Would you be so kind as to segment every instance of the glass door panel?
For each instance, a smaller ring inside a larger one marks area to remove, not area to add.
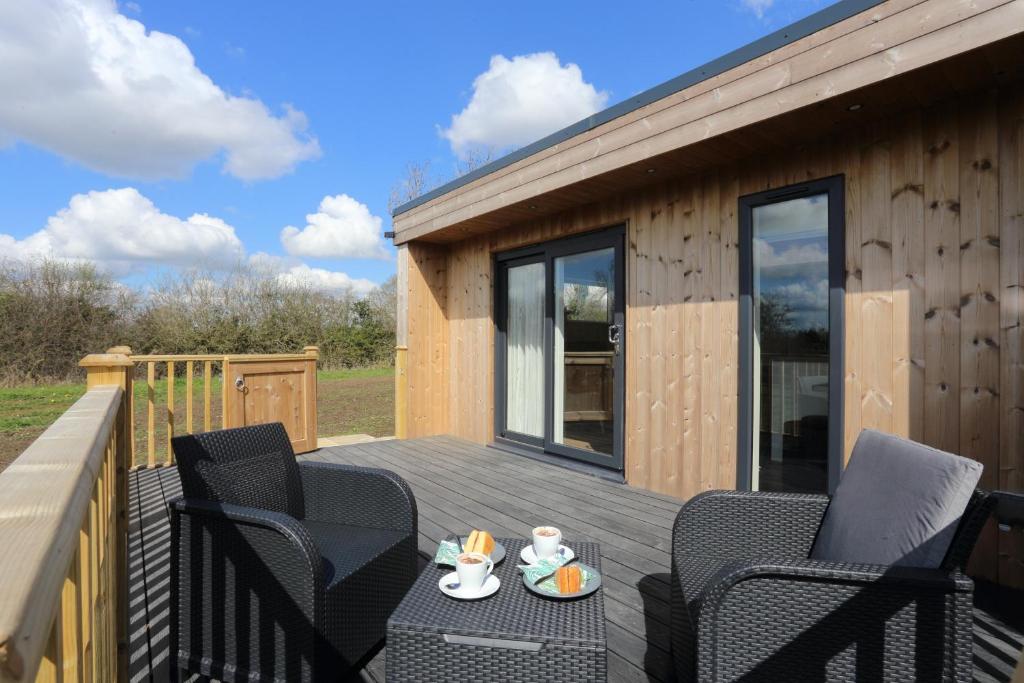
[[[608,455],[613,455],[615,430],[614,397],[616,342],[619,331],[615,325],[615,249],[611,247],[554,258],[553,263],[554,304],[553,337],[553,441],[558,444]]]
[[[540,439],[544,438],[544,383],[545,291],[545,265],[542,261],[508,268],[507,281],[506,414],[506,428],[511,431]]]
[[[751,228],[753,381],[752,386],[752,486],[755,490],[825,492],[828,486],[829,362],[829,209],[827,192],[753,207]]]
[[[501,253],[496,256],[495,432],[496,440],[537,453],[568,458],[615,470],[623,469],[624,441],[623,417],[624,391],[624,230],[621,226]]]

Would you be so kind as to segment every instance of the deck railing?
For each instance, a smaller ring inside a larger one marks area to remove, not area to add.
[[[137,368],[145,368],[145,460],[141,460],[142,452],[135,441],[139,437],[138,420],[142,417],[133,405],[130,413],[132,422],[131,431],[136,461],[132,464],[150,467],[174,465],[174,458],[171,442],[173,435],[237,426],[230,424],[229,408],[229,393],[237,391],[229,376],[232,365],[239,366],[260,362],[277,363],[300,361],[308,364],[307,371],[315,374],[318,349],[314,346],[306,346],[300,354],[160,354],[136,355],[127,347],[114,347],[109,352],[126,354]],[[184,423],[181,422],[175,395],[177,378],[184,370]],[[200,367],[202,381],[201,424],[196,406],[195,383],[198,377]],[[157,395],[157,383],[162,379],[166,384],[164,398]],[[222,382],[218,392],[214,392],[213,385],[216,378]],[[162,430],[163,438],[157,436]]]
[[[247,355],[132,355],[128,347],[116,347],[103,354],[89,355],[80,362],[87,372],[87,392],[0,474],[0,683],[38,681],[112,683],[127,680],[127,472],[135,463],[134,379],[138,366],[146,366],[146,462],[149,466],[174,463],[169,438],[183,430],[176,422],[174,381],[177,368],[185,367],[185,431],[190,433],[199,428],[193,390],[199,367],[203,368],[202,429],[261,421],[283,421],[295,443],[308,450],[316,447],[316,347],[306,347],[301,354]],[[157,462],[157,368],[165,372],[167,402],[162,426],[166,428],[166,458]],[[212,424],[216,418],[212,384],[218,364],[222,377],[220,426]]]
[[[172,465],[174,461],[171,439],[175,433],[176,423],[175,388],[176,369],[184,364],[185,390],[185,415],[184,432],[190,434],[196,431],[194,386],[197,366],[202,368],[202,431],[214,430],[214,394],[212,388],[216,369],[220,375],[225,362],[224,354],[175,354],[171,355],[129,355],[131,361],[138,367],[144,366],[146,370],[145,380],[147,389],[145,442],[146,466],[153,467],[159,464]],[[166,403],[163,410],[164,444],[163,459],[158,463],[157,457],[157,427],[158,401],[156,390],[158,368],[163,369],[166,382]],[[220,427],[224,427],[226,415],[221,398]],[[134,439],[136,434],[135,423],[136,415],[133,408],[132,414]]]
[[[131,458],[130,403],[133,364],[125,354],[102,354],[86,357],[81,364],[88,370],[87,392],[0,475],[0,682],[45,681],[83,681],[110,682],[127,680],[127,469]]]

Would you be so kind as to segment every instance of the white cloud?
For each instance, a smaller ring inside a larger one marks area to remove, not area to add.
[[[312,267],[293,257],[284,257],[261,252],[250,255],[248,262],[256,270],[268,276],[275,276],[278,281],[286,285],[304,287],[331,294],[353,293],[358,296],[363,296],[379,285],[367,279],[354,278],[343,272]]]
[[[326,196],[320,203],[318,212],[306,215],[307,225],[301,230],[293,226],[287,226],[280,232],[280,241],[290,255],[314,258],[363,258],[390,259],[383,238],[381,218],[372,214],[367,206],[345,194]]]
[[[758,19],[762,19],[767,11],[774,5],[775,0],[740,0],[742,6],[753,13]]]
[[[311,267],[306,264],[299,264],[286,269],[278,274],[278,280],[285,284],[296,286],[303,286],[320,291],[335,294],[351,292],[359,296],[364,296],[378,285],[367,279],[353,278],[343,272],[331,271],[325,269]]]
[[[449,140],[452,150],[462,158],[477,148],[503,149],[525,145],[582,119],[604,108],[609,94],[584,81],[579,65],[569,63],[563,66],[553,51],[507,58],[501,55],[492,56],[488,70],[476,77],[473,83],[473,93],[467,106],[452,118],[450,127],[441,131],[441,135]]]
[[[124,3],[124,8],[127,10],[136,14],[140,14],[142,11],[140,4],[136,2],[129,1]]]
[[[227,94],[196,66],[192,53],[178,37],[156,31],[147,32],[143,23],[120,14],[114,0],[35,0],[0,3],[0,136],[26,141],[92,168],[113,175],[153,179],[184,176],[199,162],[223,153],[223,170],[239,178],[253,180],[279,176],[321,152],[317,140],[306,133],[307,117],[287,104],[277,116],[259,99]]]
[[[162,212],[149,200],[132,187],[74,195],[67,206],[48,219],[45,228],[20,240],[6,234],[0,234],[0,254],[15,259],[53,258],[94,263],[116,275],[123,275],[162,265],[186,266],[201,263],[209,265],[232,265],[244,256],[244,249],[233,228],[221,219],[203,214],[194,214],[185,220]]]

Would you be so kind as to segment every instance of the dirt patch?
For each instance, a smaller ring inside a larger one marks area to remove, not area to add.
[[[364,433],[373,436],[386,436],[394,434],[394,378],[390,376],[339,380],[321,379],[318,384],[318,433],[323,436],[334,436],[358,433]]]
[[[0,472],[8,465],[30,445],[42,432],[44,428],[32,428],[14,432],[0,433]]]

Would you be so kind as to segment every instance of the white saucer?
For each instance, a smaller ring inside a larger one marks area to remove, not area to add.
[[[532,564],[537,563],[538,559],[531,543],[522,549],[520,556],[521,561],[527,564]],[[575,555],[574,551],[570,548],[564,545],[560,545],[557,552],[563,556],[566,562],[573,559]]]
[[[455,599],[464,600],[474,600],[488,597],[496,592],[500,586],[500,579],[492,574],[487,576],[481,589],[478,591],[471,593],[461,588],[449,588],[449,584],[458,584],[458,573],[453,571],[441,577],[438,584],[441,591],[446,595]]]

